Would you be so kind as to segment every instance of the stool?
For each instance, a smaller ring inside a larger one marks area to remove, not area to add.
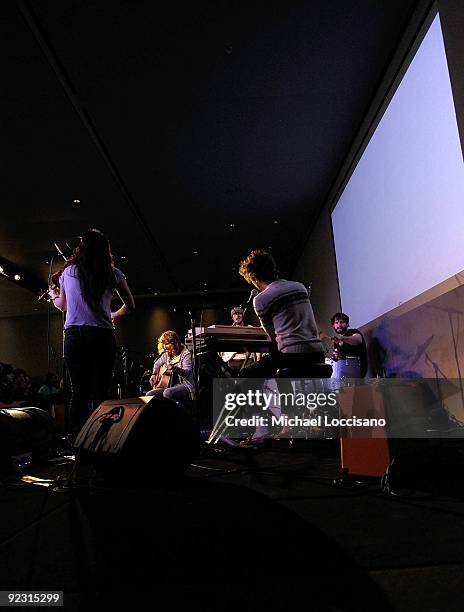
[[[314,378],[318,379],[323,378],[330,378],[332,374],[332,366],[325,363],[308,363],[293,367],[286,367],[278,369],[276,373],[276,378],[287,378],[291,377],[298,378]]]
[[[276,379],[287,379],[291,378],[296,379],[330,379],[332,374],[332,365],[325,363],[315,363],[310,362],[297,365],[299,366],[286,367],[278,369],[276,373]],[[294,436],[294,432],[291,427],[289,431],[290,437],[290,444],[293,444]],[[289,380],[288,385],[292,386]],[[278,384],[279,388],[280,389],[279,382]]]

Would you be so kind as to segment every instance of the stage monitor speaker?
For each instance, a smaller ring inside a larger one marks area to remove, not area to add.
[[[199,451],[200,443],[200,436],[189,415],[173,401],[162,397],[144,397],[105,401],[92,413],[77,436],[74,446],[79,449],[78,460],[82,463],[91,463],[109,476],[121,476],[134,479],[152,477],[156,481],[165,477],[182,474]]]
[[[53,419],[47,411],[37,407],[25,407],[21,408],[16,408],[0,409],[0,445],[2,450],[12,454],[17,454],[37,449],[56,439],[57,435],[57,431]]]
[[[0,471],[4,472],[11,471],[13,458],[27,453],[31,453],[33,461],[46,455],[48,450],[58,440],[58,433],[53,419],[47,411],[37,407],[25,407],[23,408],[9,408],[0,409]]]

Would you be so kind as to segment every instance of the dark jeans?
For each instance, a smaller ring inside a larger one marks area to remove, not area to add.
[[[242,369],[238,375],[239,378],[256,379],[273,379],[276,375],[277,370],[284,368],[290,368],[306,373],[301,377],[311,378],[311,364],[317,364],[324,363],[325,355],[323,351],[316,351],[308,353],[283,353],[276,350],[272,350],[269,354],[262,357],[261,360]],[[293,387],[291,381],[285,378],[275,378],[279,393],[293,393]],[[262,381],[257,380],[246,384],[242,383],[237,387],[237,391],[246,393],[249,389],[253,391],[262,388]],[[243,412],[247,412],[246,408]]]
[[[71,383],[71,397],[69,415],[69,425],[71,429],[79,429],[86,420],[92,410],[108,397],[112,376],[116,352],[116,343],[113,330],[91,326],[71,326],[65,330],[64,347],[64,357]]]
[[[164,397],[180,404],[181,404],[191,399],[191,394],[187,385],[179,383],[165,389],[155,389],[150,391],[145,394],[151,396]]]
[[[284,353],[277,351],[272,351],[269,355],[265,355],[261,360],[248,366],[241,370],[238,376],[241,378],[270,378],[274,377],[278,369],[285,368],[292,368],[301,369],[306,367],[308,372],[307,377],[310,378],[310,367],[311,363],[324,363],[325,356],[323,352],[315,351],[311,353]]]

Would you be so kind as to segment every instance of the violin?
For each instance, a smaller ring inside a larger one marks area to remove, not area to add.
[[[44,290],[40,293],[38,297],[39,302],[47,296],[47,301],[51,301],[51,297],[47,295],[49,294],[50,289],[58,290],[59,292],[60,287],[59,283],[59,279],[62,273],[63,273],[64,267],[55,272],[49,276],[49,284],[48,288]],[[66,257],[62,250],[60,248],[56,242],[54,245],[60,255],[66,264],[70,258]]]
[[[50,302],[51,298],[48,294],[50,288],[54,289],[59,291],[60,287],[59,282],[60,277],[63,272],[64,268],[62,268],[53,273],[50,277],[49,283],[49,287],[40,292],[38,298],[38,302],[45,298]]]

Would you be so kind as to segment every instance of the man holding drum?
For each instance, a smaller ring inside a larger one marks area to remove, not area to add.
[[[332,337],[333,343],[333,378],[363,378],[367,372],[367,352],[365,340],[361,332],[355,328],[349,328],[349,319],[348,315],[339,312],[334,314],[331,318],[331,322],[334,333]]]

